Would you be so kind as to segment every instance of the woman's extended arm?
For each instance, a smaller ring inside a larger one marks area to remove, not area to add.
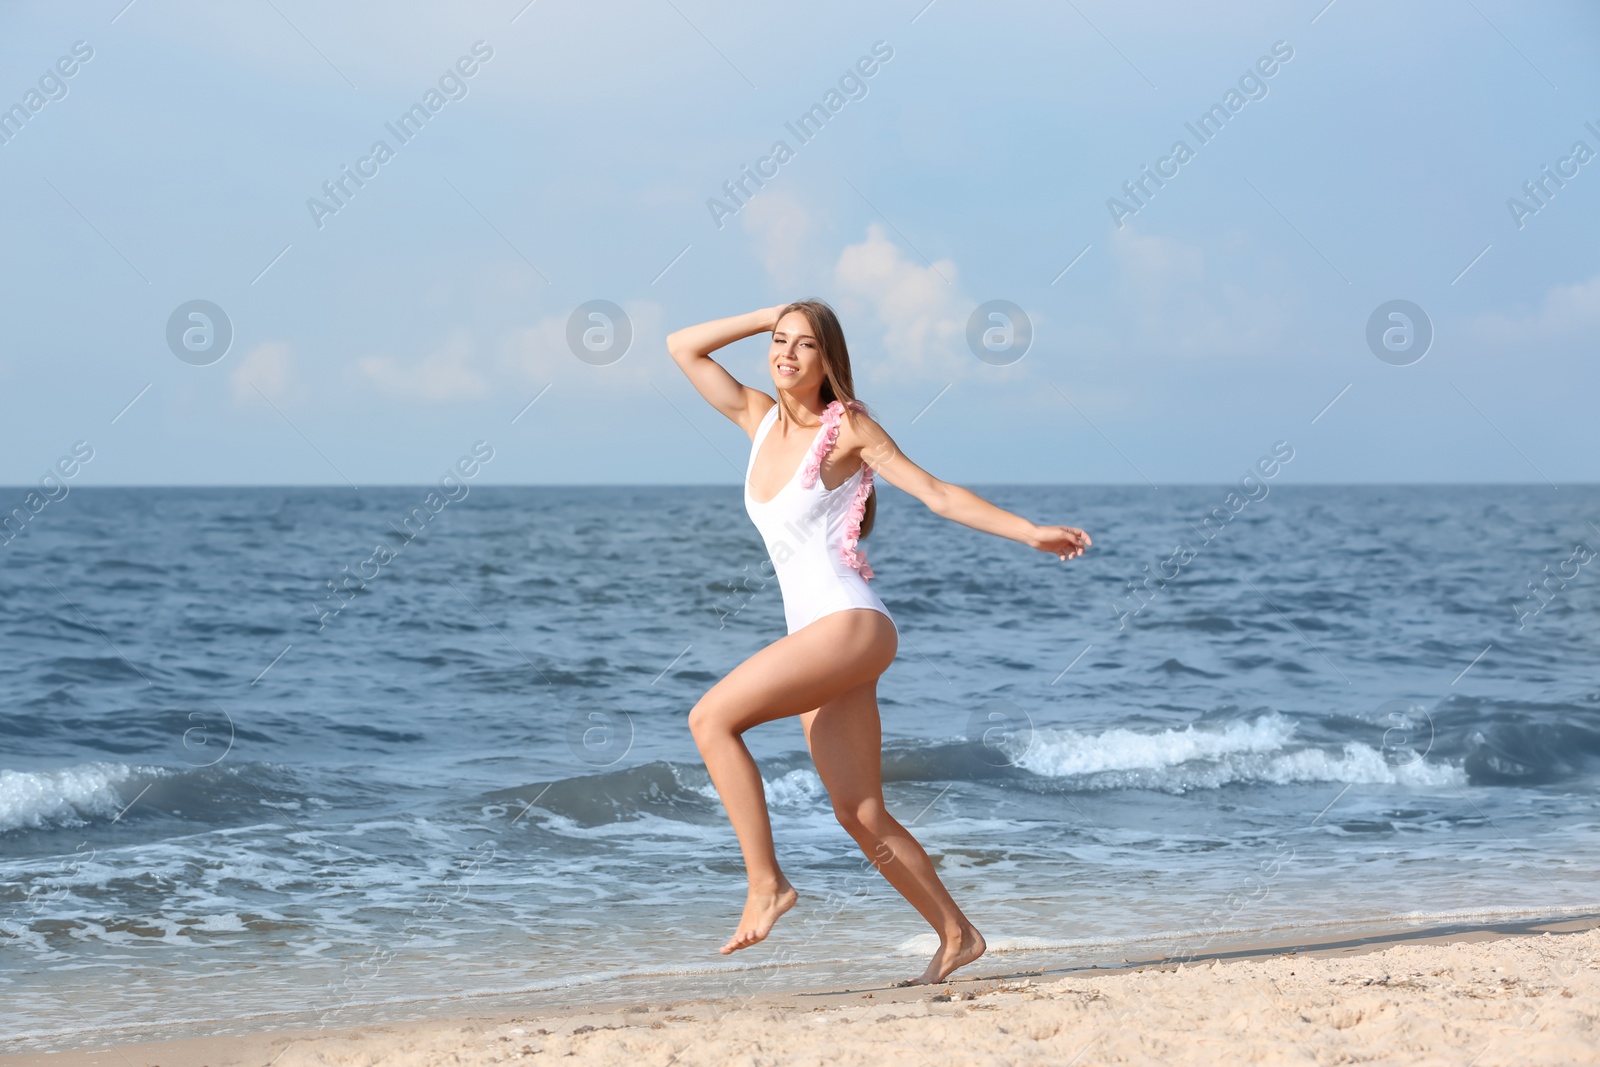
[[[936,480],[936,506],[930,502],[929,508],[943,517],[981,531],[1002,536],[1055,555],[1064,560],[1081,555],[1092,542],[1088,534],[1079,528],[1066,526],[1041,526],[996,506],[966,488]]]
[[[782,305],[694,325],[669,334],[665,341],[670,355],[700,393],[710,404],[752,436],[768,405],[761,405],[759,411],[753,411],[752,399],[767,395],[743,385],[718,363],[710,358],[709,354],[734,341],[773,330]]]
[[[884,480],[918,498],[934,513],[977,530],[1014,540],[1066,560],[1080,555],[1092,542],[1087,533],[1076,527],[1052,525],[1041,526],[994,505],[966,488],[937,479],[903,455],[888,434],[873,419],[854,413],[848,422],[861,447],[862,459]]]

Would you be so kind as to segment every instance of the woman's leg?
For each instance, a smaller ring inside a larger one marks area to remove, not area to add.
[[[820,708],[842,692],[875,678],[891,664],[897,647],[893,627],[882,614],[867,608],[832,613],[764,648],[739,665],[701,698],[689,715],[690,728],[741,845],[749,882],[747,901],[737,930],[721,950],[725,955],[764,939],[778,917],[791,908],[798,897],[776,861],[762,782],[757,767],[741,736],[754,725]]]
[[[937,932],[941,945],[923,974],[910,984],[935,983],[982,955],[986,946],[981,934],[963,914],[938,877],[929,856],[908,830],[886,811],[881,787],[881,727],[874,679],[839,695],[802,719],[815,766],[826,787],[839,822],[888,881],[912,904]]]

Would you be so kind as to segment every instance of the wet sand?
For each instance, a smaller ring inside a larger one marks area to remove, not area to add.
[[[1449,928],[1309,944],[1279,943],[1219,948],[1190,960],[1137,961],[1112,969],[1067,969],[1003,974],[1004,957],[979,961],[968,975],[935,987],[885,987],[764,993],[750,997],[572,1010],[512,1012],[417,1023],[388,1023],[304,1032],[285,1031],[116,1045],[67,1052],[0,1056],[0,1067],[190,1067],[540,1063],[805,1065],[1142,1064],[1308,1063],[1504,1065],[1600,1063],[1600,916],[1583,919]]]

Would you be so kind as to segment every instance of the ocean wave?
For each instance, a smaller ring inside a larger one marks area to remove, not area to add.
[[[639,765],[493,792],[482,797],[486,813],[519,818],[520,812],[534,806],[570,821],[575,826],[589,828],[651,813],[687,821],[712,814],[698,785],[709,780],[702,769],[661,760]]]
[[[886,745],[882,763],[884,782],[944,783],[1001,780],[1026,789],[1048,788],[1051,792],[1138,789],[1177,793],[1242,784],[1284,785],[1323,782],[1435,788],[1468,784],[1466,769],[1441,759],[1390,759],[1392,754],[1358,741],[1318,744],[1296,740],[1296,722],[1283,714],[1271,712],[1250,718],[1145,732],[1119,727],[1097,732],[1042,728],[1012,740],[1014,748],[986,748],[980,741],[933,741],[916,745]],[[514,815],[532,805],[578,829],[657,816],[671,821],[719,822],[718,793],[701,765],[656,760],[639,766],[520,787],[487,795],[490,813]],[[803,753],[763,763],[763,786],[773,811],[825,812],[828,804],[826,788]]]
[[[1467,784],[1466,770],[1449,763],[1418,759],[1390,760],[1382,750],[1351,740],[1336,748],[1294,743],[1295,723],[1275,711],[1250,720],[1235,720],[1218,727],[1190,724],[1184,728],[1145,733],[1119,727],[1097,733],[1041,728],[1035,731],[1014,764],[1044,778],[1067,780],[1073,787],[1092,790],[1142,788],[1174,793],[1217,788],[1234,783],[1283,785],[1306,782],[1330,782],[1438,787]]]
[[[124,824],[142,823],[154,815],[163,818],[161,833],[249,824],[270,813],[292,824],[312,807],[320,811],[331,806],[321,798],[307,794],[303,775],[292,767],[255,761],[241,761],[225,766],[176,767],[96,761],[45,770],[0,770],[0,832],[51,831],[119,820]]]
[[[1113,728],[1097,733],[1041,728],[1035,731],[1024,755],[1015,762],[1033,773],[1055,778],[1134,769],[1163,768],[1197,760],[1217,760],[1237,754],[1280,751],[1293,735],[1294,725],[1287,717],[1274,713],[1261,716],[1252,721],[1235,720],[1218,729],[1200,728],[1191,723],[1182,730],[1170,729],[1150,734],[1124,728]]]
[[[37,829],[86,825],[91,819],[113,819],[127,802],[119,789],[141,772],[124,763],[92,762],[53,770],[37,771],[0,770],[0,832],[22,829]]]
[[[804,809],[814,807],[819,800],[826,799],[826,790],[819,776],[813,770],[798,768],[774,778],[763,778],[763,785],[769,807],[779,810],[788,809]],[[701,795],[713,800],[721,801],[713,783],[708,782],[697,790]]]

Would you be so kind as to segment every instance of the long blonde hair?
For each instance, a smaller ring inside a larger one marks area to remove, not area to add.
[[[814,297],[787,304],[779,314],[778,321],[791,312],[799,312],[807,318],[812,333],[818,340],[824,371],[824,380],[820,389],[820,398],[825,406],[835,400],[857,402],[866,407],[855,395],[848,349],[842,328],[834,311],[826,302]],[[870,532],[874,522],[876,490],[875,485],[868,493],[859,536],[864,539]]]

